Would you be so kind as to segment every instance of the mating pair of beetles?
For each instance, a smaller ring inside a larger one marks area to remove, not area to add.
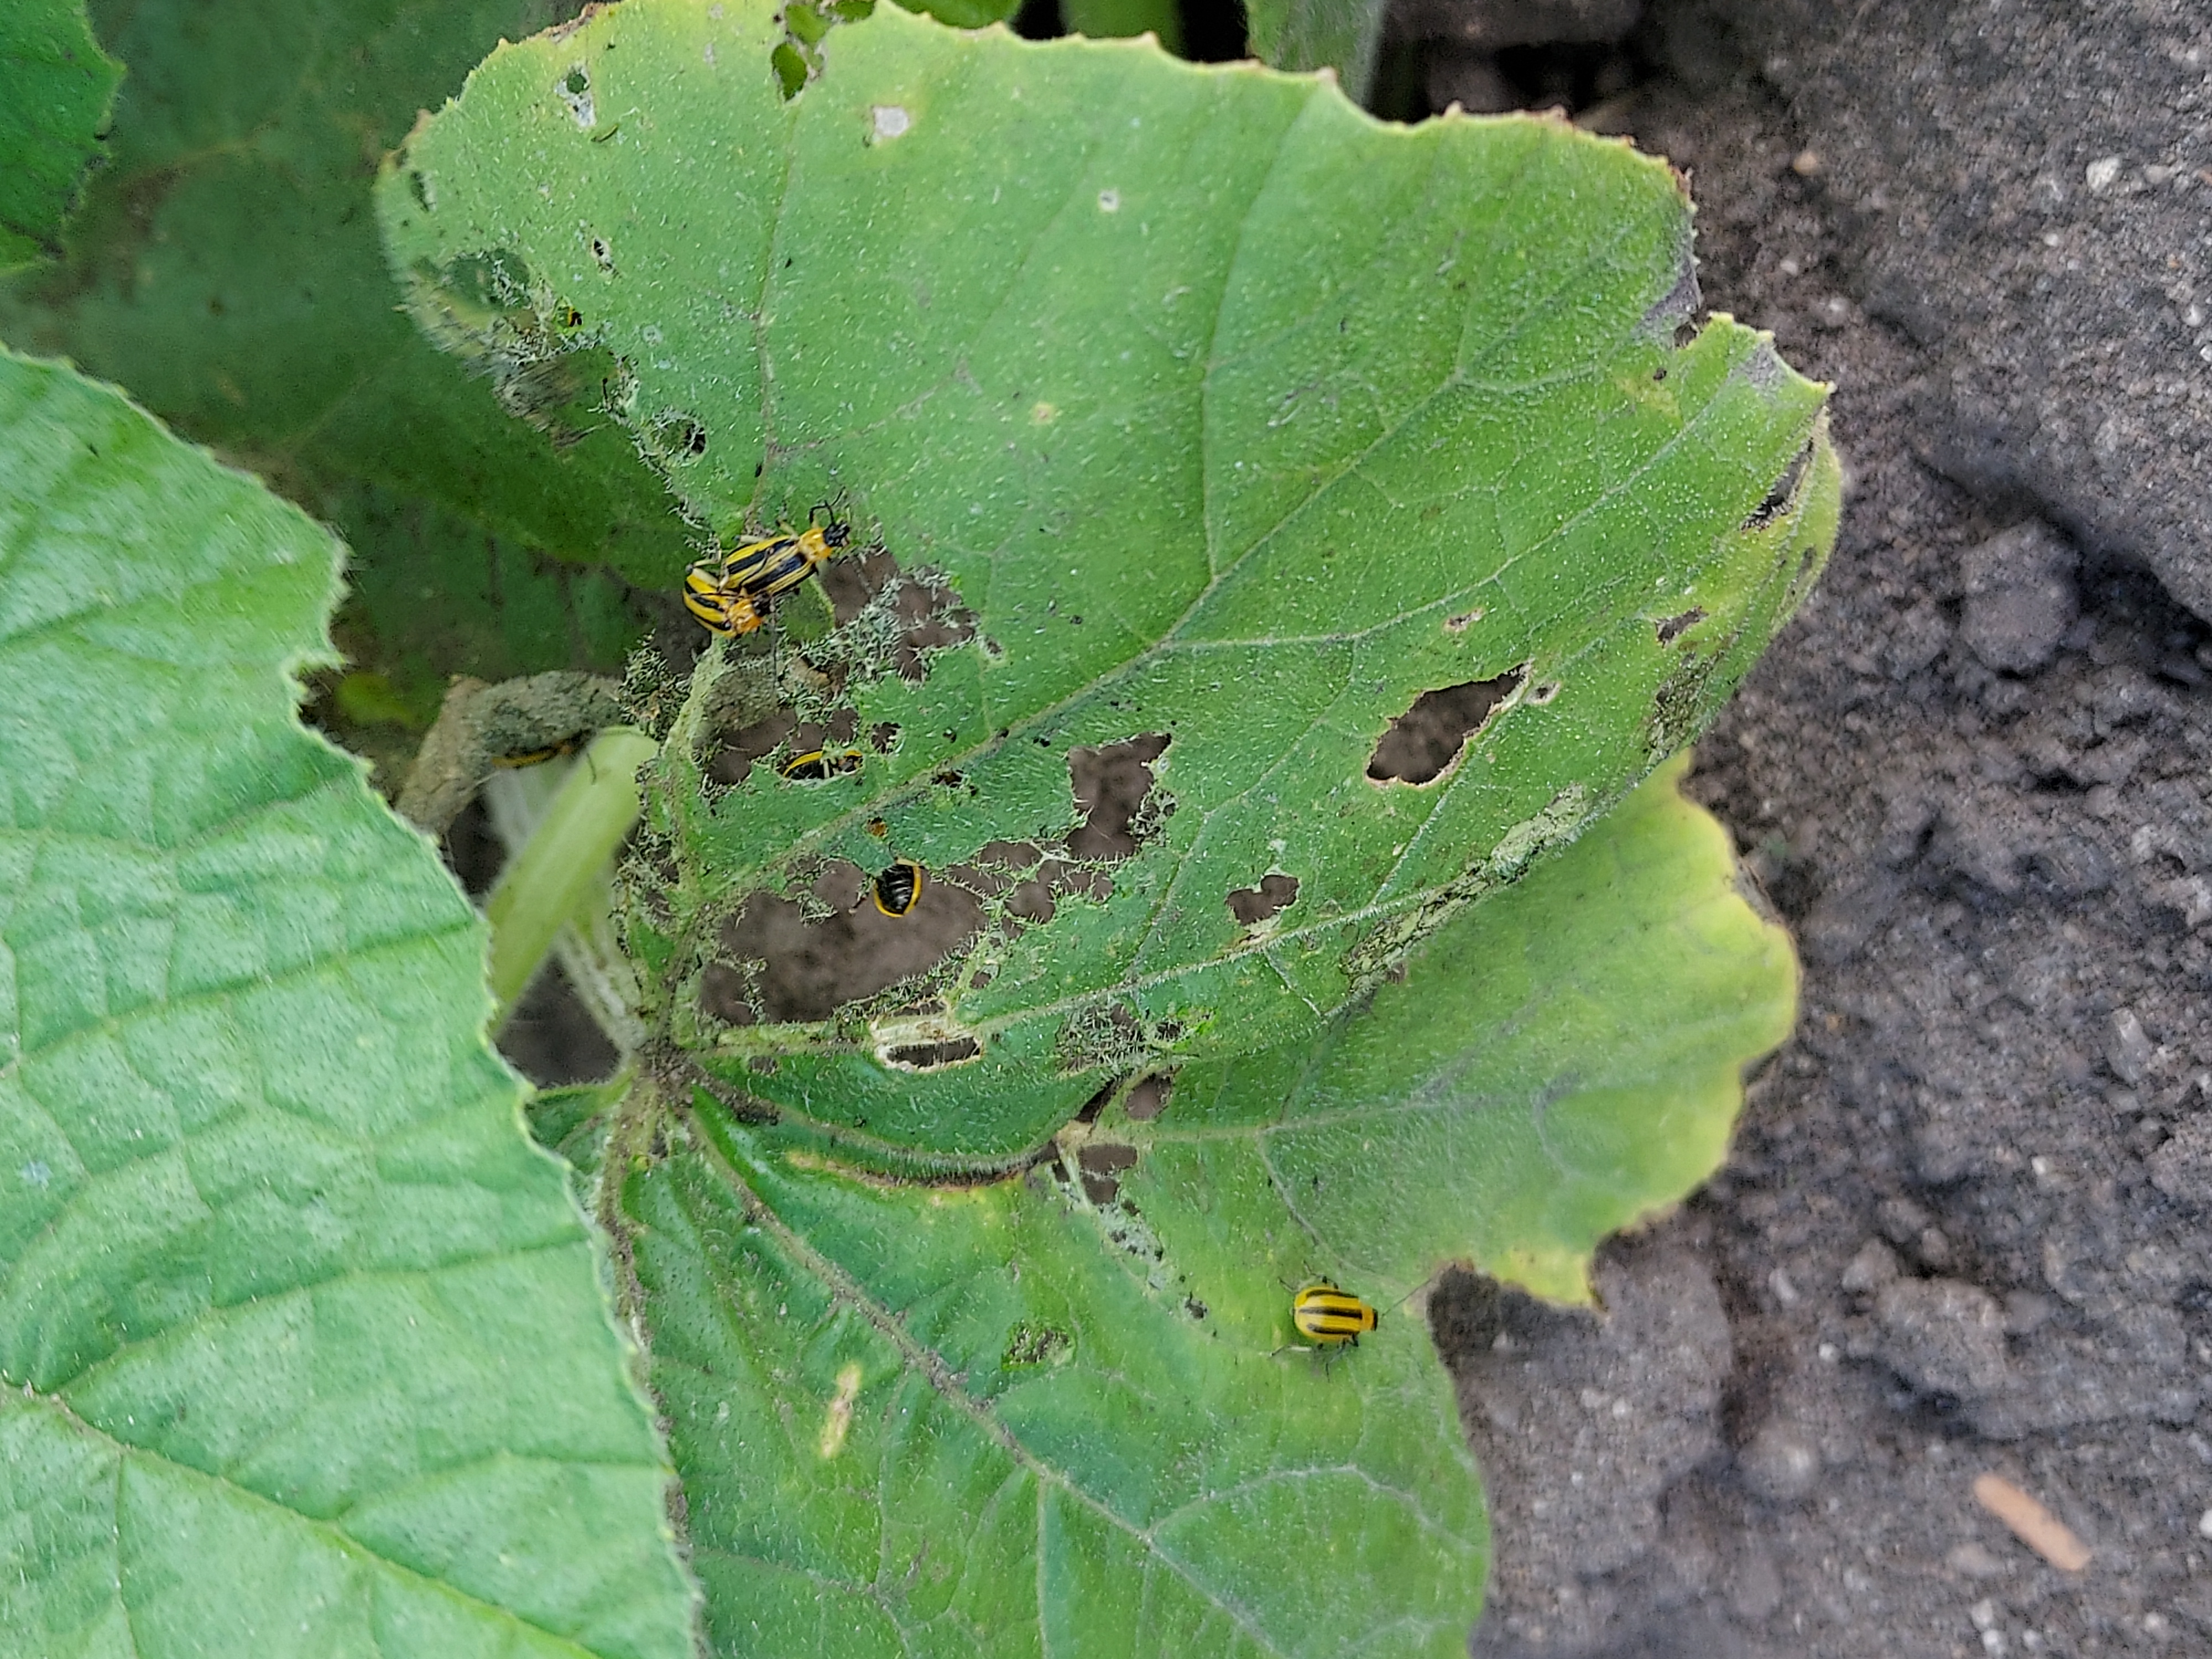
[[[724,635],[748,634],[763,626],[773,598],[801,584],[820,565],[849,545],[851,527],[832,517],[797,534],[780,534],[750,541],[720,556],[695,562],[686,571],[683,596],[687,610],[711,632]]]

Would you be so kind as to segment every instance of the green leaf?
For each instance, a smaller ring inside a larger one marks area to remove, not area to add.
[[[1276,68],[1294,72],[1334,69],[1350,96],[1364,103],[1373,80],[1387,9],[1385,0],[1247,0],[1246,12],[1252,50],[1261,60]]]
[[[1175,0],[1061,0],[1062,17],[1069,32],[1097,39],[1133,37],[1150,31],[1165,51],[1180,54],[1182,46],[1182,15]]]
[[[485,531],[571,560],[609,564],[641,586],[672,587],[686,557],[684,529],[626,433],[598,410],[599,378],[585,356],[501,386],[431,347],[398,312],[368,197],[378,159],[500,39],[542,26],[550,9],[523,0],[218,0],[217,4],[102,6],[103,38],[131,69],[115,113],[111,162],[92,182],[60,265],[27,273],[0,292],[0,335],[20,347],[66,354],[92,373],[122,382],[166,421],[252,465],[299,501],[365,480],[403,498],[429,497],[444,506],[436,550],[465,568],[481,565]],[[539,655],[525,670],[584,665]],[[532,414],[544,431],[514,420],[509,410]]]
[[[1487,1546],[1479,1484],[1445,1377],[1417,1319],[1391,1319],[1335,1364],[1301,1352],[1272,1355],[1266,1316],[1200,1308],[1143,1241],[1045,1172],[966,1191],[859,1183],[721,1122],[711,1110],[697,1121],[708,1139],[628,1182],[634,1259],[650,1309],[654,1381],[686,1483],[692,1563],[706,1589],[710,1644],[716,1655],[815,1654],[848,1659],[955,1651],[998,1655],[1460,1655],[1480,1601]],[[1218,1194],[1227,1224],[1264,1220],[1267,1194]]]
[[[1295,1197],[1299,1220],[1337,1273],[1387,1300],[1425,1280],[1439,1259],[1458,1259],[1557,1301],[1587,1301],[1590,1252],[1609,1234],[1686,1195],[1720,1166],[1741,1100],[1742,1068],[1783,1042],[1795,1022],[1797,971],[1786,931],[1744,902],[1726,830],[1676,791],[1687,757],[1656,774],[1571,848],[1484,906],[1445,926],[1359,1015],[1339,1020],[1319,1042],[1178,1073],[1166,1109],[1142,1117],[1109,1110],[1085,1141],[1094,1158],[1138,1162],[1121,1186],[1145,1215],[1259,1180]],[[1218,1240],[1225,1272],[1246,1242],[1231,1234]]]
[[[1609,1230],[1684,1194],[1718,1164],[1742,1097],[1741,1067],[1788,1034],[1796,973],[1786,936],[1740,896],[1725,831],[1675,792],[1676,764],[1520,884],[1447,924],[1364,1011],[1300,1048],[1179,1073],[1164,1105],[1128,1101],[1061,1133],[1055,1158],[1012,1180],[951,1191],[853,1179],[781,1133],[738,1127],[704,1099],[668,1161],[635,1165],[623,1206],[672,1448],[685,1476],[691,1547],[717,1653],[932,1651],[947,1632],[985,1654],[1286,1653],[1459,1654],[1476,1610],[1486,1552],[1478,1489],[1443,1374],[1403,1298],[1453,1258],[1566,1299],[1586,1297],[1589,1250]],[[1355,1352],[1291,1352],[1288,1287],[1323,1275],[1382,1307]]]
[[[369,795],[357,764],[297,725],[290,674],[325,659],[339,550],[325,531],[66,368],[0,356],[0,1527],[13,1565],[0,1588],[0,1650],[37,1653],[688,1655],[690,1601],[662,1508],[668,1474],[602,1297],[592,1246],[556,1167],[520,1133],[520,1085],[484,1042],[483,928],[426,845]]]
[[[705,659],[647,789],[654,852],[629,931],[650,978],[648,1012],[729,1097],[757,1097],[857,1156],[980,1170],[1015,1162],[1114,1077],[1288,1043],[1316,1032],[1458,908],[1504,887],[1692,738],[1814,580],[1833,535],[1837,482],[1817,387],[1727,318],[1675,340],[1694,304],[1688,200],[1665,163],[1540,118],[1377,125],[1321,80],[1176,62],[1146,46],[956,33],[890,8],[825,38],[822,75],[787,103],[766,63],[780,30],[766,5],[632,3],[493,56],[391,167],[379,198],[396,261],[433,317],[487,270],[540,320],[583,311],[629,376],[617,401],[723,544],[834,503],[884,550],[837,560],[844,623],[811,643],[763,632]],[[909,969],[875,994],[829,1008],[781,1003],[738,921],[767,915],[814,950],[843,929],[860,959]],[[1138,743],[1152,758],[1127,857],[1071,848],[1084,753]],[[1394,720],[1445,688],[1491,706],[1427,781],[1370,775]],[[798,739],[718,777],[718,756],[778,706],[806,729],[850,732],[858,764],[824,782],[782,776]],[[902,858],[934,872],[910,922],[878,915],[865,884]],[[1237,907],[1274,876],[1297,890],[1279,916],[1247,922]],[[1072,863],[1045,921],[1010,884]],[[582,122],[577,86],[623,124],[612,138]],[[915,939],[955,942],[934,966]]]
[[[86,170],[96,156],[124,69],[100,51],[86,19],[83,0],[12,0],[0,17],[0,271],[52,252]]]

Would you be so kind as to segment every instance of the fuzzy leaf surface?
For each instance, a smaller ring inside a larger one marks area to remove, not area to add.
[[[1814,580],[1832,538],[1838,489],[1817,387],[1726,318],[1691,333],[1690,208],[1680,176],[1626,145],[1528,117],[1379,125],[1321,79],[1174,61],[1147,45],[957,33],[890,7],[826,36],[820,76],[786,101],[768,62],[781,30],[768,4],[634,1],[492,56],[394,161],[379,196],[393,258],[432,327],[487,287],[549,329],[568,318],[623,370],[612,401],[724,545],[834,505],[878,550],[842,554],[823,576],[836,599],[712,654],[690,680],[647,799],[653,850],[630,925],[661,1029],[731,1097],[752,1096],[858,1157],[973,1169],[1015,1160],[1115,1076],[1280,1046],[1314,1033],[1456,908],[1507,885],[1693,737]],[[1085,850],[1081,767],[1133,744],[1152,756],[1124,849]],[[1376,776],[1385,737],[1425,693],[1488,702],[1425,777]],[[866,994],[777,1000],[786,965],[838,948],[879,969]],[[879,915],[870,884],[904,859],[931,873],[909,917]],[[784,775],[812,732],[848,756],[827,781]],[[791,734],[762,754],[739,739],[781,708]],[[1272,879],[1292,898],[1261,921],[1239,908]]]
[[[0,17],[0,271],[52,252],[87,168],[96,156],[123,68],[100,51],[85,15],[84,0],[13,0]]]
[[[596,409],[599,381],[577,358],[566,375],[540,374],[502,405],[493,381],[431,347],[398,311],[368,198],[378,159],[495,43],[556,21],[562,8],[534,0],[205,0],[204,3],[141,5],[97,0],[93,21],[130,72],[116,103],[108,164],[94,178],[65,240],[65,258],[0,286],[0,337],[20,349],[57,353],[120,384],[181,432],[246,462],[320,517],[343,520],[349,501],[321,499],[365,481],[403,499],[428,498],[442,506],[441,543],[465,571],[488,532],[572,561],[610,564],[646,586],[672,582],[685,558],[683,529],[627,434]],[[539,653],[531,670],[582,665]],[[445,668],[484,672],[472,657]]]
[[[851,1655],[1458,1654],[1478,1607],[1487,1547],[1476,1474],[1420,1318],[1401,1301],[1453,1258],[1564,1299],[1586,1298],[1589,1251],[1609,1230],[1684,1194],[1718,1164],[1741,1099],[1741,1069],[1788,1033],[1796,980],[1787,938],[1740,896],[1725,831],[1675,792],[1676,765],[1510,890],[1447,923],[1365,1012],[1341,1016],[1319,1040],[1254,1059],[1185,1068],[1161,1103],[1127,1097],[1020,1177],[954,1190],[857,1180],[826,1166],[798,1136],[737,1127],[702,1095],[690,1142],[628,1180],[624,1212],[716,1653]],[[1296,1349],[1286,1288],[1324,1276],[1382,1307],[1380,1327],[1333,1356]],[[569,1135],[568,1115],[550,1111],[544,1134]]]
[[[592,1246],[559,1169],[520,1134],[518,1081],[484,1042],[483,927],[427,845],[370,795],[357,763],[297,724],[293,672],[326,657],[340,549],[310,520],[69,369],[0,354],[0,1650],[25,1654],[681,1656],[690,1652],[690,1600],[662,1509],[669,1473],[603,1299]]]

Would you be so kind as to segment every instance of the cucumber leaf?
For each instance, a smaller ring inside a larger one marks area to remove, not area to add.
[[[340,550],[326,531],[68,368],[0,354],[0,1525],[13,1565],[0,1585],[0,1650],[21,1653],[684,1656],[691,1652],[690,1595],[671,1546],[665,1462],[605,1305],[594,1248],[558,1168],[521,1134],[519,1082],[485,1043],[484,928],[425,842],[374,799],[357,763],[297,724],[293,674],[326,659]]]

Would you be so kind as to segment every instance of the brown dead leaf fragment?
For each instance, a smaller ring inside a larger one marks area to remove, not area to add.
[[[2091,1552],[2080,1538],[2038,1500],[2016,1485],[1994,1473],[1984,1473],[1975,1478],[1972,1492],[1982,1506],[2000,1519],[2023,1542],[2053,1565],[2067,1572],[2080,1572],[2091,1558]]]

